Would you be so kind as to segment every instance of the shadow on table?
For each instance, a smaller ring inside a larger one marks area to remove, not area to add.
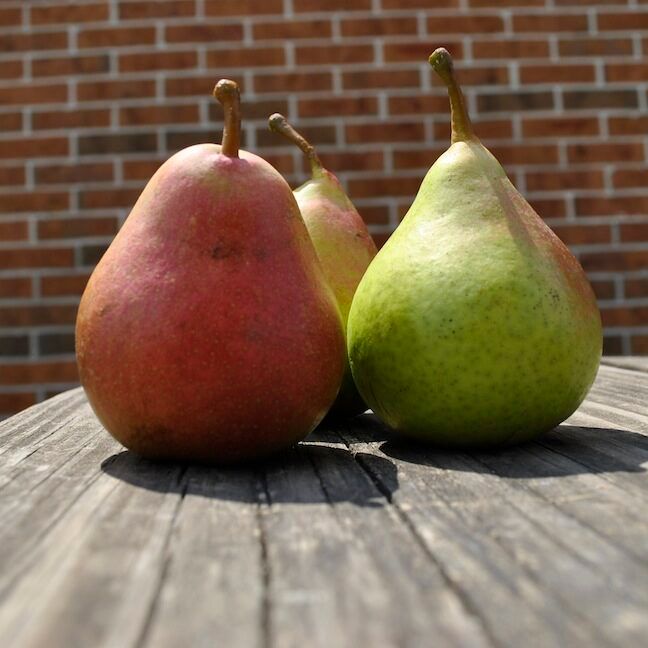
[[[362,453],[352,454],[345,449],[323,445],[317,442],[321,435],[315,434],[305,442],[264,462],[240,467],[216,467],[149,461],[128,450],[113,455],[101,463],[101,470],[110,476],[138,487],[159,492],[174,492],[252,504],[267,501],[273,504],[324,504],[346,502],[365,507],[385,506],[392,493],[398,489],[397,469],[389,458],[372,457],[372,463],[378,459],[382,479],[379,491],[361,465]]]
[[[380,449],[387,456],[396,460],[455,471],[488,473],[507,478],[527,479],[531,478],[558,477],[581,474],[599,474],[615,472],[641,473],[647,470],[641,465],[648,462],[648,436],[625,430],[603,428],[581,427],[563,424],[532,442],[513,447],[478,451],[460,452],[435,448],[413,441],[392,438],[381,444]]]

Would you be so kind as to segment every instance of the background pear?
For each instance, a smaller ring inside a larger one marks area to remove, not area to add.
[[[275,169],[261,158],[240,150],[239,89],[233,81],[221,80],[213,93],[225,108],[225,126],[222,146],[211,144],[194,145],[172,156],[150,179],[125,223],[93,273],[82,298],[77,318],[77,357],[81,380],[93,409],[108,431],[128,448],[147,457],[222,463],[259,457],[289,445],[306,436],[326,414],[339,390],[345,365],[344,333],[335,298],[326,281],[290,187]]]
[[[333,173],[324,168],[313,146],[294,130],[283,116],[277,113],[268,118],[270,129],[288,138],[304,152],[310,162],[312,177],[293,192],[323,268],[326,278],[336,297],[345,325],[356,288],[377,250],[364,222]],[[341,389],[335,402],[329,413],[329,418],[341,418],[354,416],[365,411],[367,407],[357,390],[348,364]]]
[[[356,291],[348,321],[348,349],[354,378],[363,397],[382,419],[404,435],[449,446],[483,446],[527,440],[558,425],[579,406],[595,378],[602,347],[601,322],[594,295],[580,264],[513,186],[496,160],[475,136],[453,70],[449,53],[441,48],[430,56],[430,63],[448,87],[452,112],[452,146],[433,164],[403,222],[375,258]]]

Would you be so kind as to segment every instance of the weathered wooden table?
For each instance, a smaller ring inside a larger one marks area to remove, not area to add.
[[[0,424],[0,647],[259,647],[506,646],[648,646],[648,406],[648,359],[607,359],[588,400],[568,422],[536,443],[501,452],[453,453],[424,449],[392,439],[378,420],[367,414],[339,428],[319,432],[281,458],[254,469],[214,469],[149,463],[122,449],[99,425],[79,388],[26,410]]]

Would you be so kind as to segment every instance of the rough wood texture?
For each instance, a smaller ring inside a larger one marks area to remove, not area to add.
[[[648,630],[648,490],[648,372],[643,359],[607,359],[586,402],[567,422],[535,443],[499,452],[461,453],[442,452],[394,439],[378,420],[369,413],[338,427],[316,432],[304,443],[263,466],[227,470],[146,462],[123,449],[104,432],[77,388],[0,423],[0,647],[114,647],[239,646],[248,647],[463,646],[467,647],[644,646]]]

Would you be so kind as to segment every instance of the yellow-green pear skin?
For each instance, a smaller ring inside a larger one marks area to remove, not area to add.
[[[448,52],[438,49],[429,61],[448,85],[452,109],[453,143],[429,170],[406,217],[369,266],[355,294],[348,321],[348,350],[353,376],[363,398],[380,418],[401,434],[443,446],[469,448],[523,442],[551,429],[573,413],[585,397],[596,375],[602,350],[601,320],[593,291],[579,263],[509,181],[499,163],[474,135],[460,90],[455,81]]]
[[[302,150],[310,161],[312,177],[293,192],[328,283],[335,295],[342,320],[345,327],[355,291],[368,266],[377,253],[377,248],[364,222],[335,175],[323,167],[314,147],[297,132],[281,114],[275,113],[269,119],[270,129],[288,138]],[[327,420],[339,420],[352,417],[364,412],[367,408],[355,385],[348,362],[338,395],[327,415]]]

